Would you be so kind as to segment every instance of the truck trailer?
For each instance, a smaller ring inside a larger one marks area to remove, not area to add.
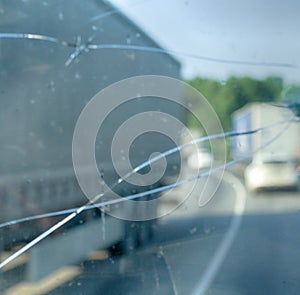
[[[300,124],[294,120],[293,123],[291,120],[295,119],[295,115],[290,109],[278,106],[271,103],[253,103],[247,105],[233,113],[232,119],[233,123],[233,131],[237,132],[258,131],[247,135],[242,135],[234,137],[232,141],[232,155],[234,159],[245,158],[245,162],[250,162],[254,157],[271,156],[275,157],[278,156],[293,159],[298,157],[300,145]]]
[[[0,23],[0,93],[1,97],[0,120],[0,223],[35,215],[48,213],[80,206],[88,202],[77,181],[72,164],[72,138],[76,123],[81,112],[94,95],[109,85],[127,78],[143,75],[159,75],[174,78],[180,78],[181,65],[179,61],[169,54],[164,53],[162,47],[141,28],[123,13],[106,1],[94,0],[83,1],[79,0],[63,1],[58,6],[56,1],[12,1],[0,1],[1,18]],[[184,109],[160,97],[147,97],[144,101],[136,92],[137,97],[115,109],[107,118],[100,130],[95,145],[96,159],[102,179],[90,178],[90,183],[104,181],[110,187],[119,180],[119,176],[112,163],[110,146],[116,131],[128,118],[140,113],[151,111],[164,112],[182,121],[185,119]],[[126,221],[114,218],[97,209],[95,215],[99,214],[96,236],[102,237],[103,231],[107,232],[104,238],[98,239],[97,243],[91,242],[92,247],[107,248],[120,243],[126,244],[124,248],[135,247],[145,241],[151,230],[151,222]],[[11,249],[19,243],[27,243],[63,217],[59,216],[54,218],[45,218],[0,228],[0,246]],[[173,141],[150,132],[144,139],[138,138],[130,151],[130,159],[133,168],[149,159],[150,155],[155,152],[163,152],[175,146]],[[32,278],[37,279],[59,267],[55,264],[46,266],[42,259],[44,251],[37,249],[32,253],[33,272]],[[175,154],[169,157],[165,174],[151,188],[160,187],[165,179],[178,173],[180,164],[179,156]],[[147,190],[149,187],[139,188],[124,181],[123,185],[113,189],[122,197]],[[61,248],[62,240],[56,243],[62,262],[69,256],[67,263],[81,258],[83,246],[72,256],[70,250]],[[123,210],[136,211],[134,202],[123,202],[116,206],[112,206],[106,210]],[[130,44],[139,47],[161,48],[157,52],[129,49],[125,48]],[[91,216],[83,212],[79,218],[73,220],[76,226]],[[108,45],[98,50],[88,50],[87,44]],[[89,178],[89,172],[83,164],[81,171]],[[61,229],[48,241],[58,239]],[[55,251],[55,244],[43,244]],[[144,212],[157,209],[146,206]],[[84,242],[84,236],[73,235]],[[102,219],[105,214],[107,220]]]

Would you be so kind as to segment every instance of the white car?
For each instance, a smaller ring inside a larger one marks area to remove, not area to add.
[[[212,167],[213,160],[213,156],[212,155],[207,149],[201,148],[196,153],[192,153],[188,158],[188,164],[190,168],[195,169],[208,169]]]
[[[260,189],[273,188],[297,188],[298,183],[296,169],[291,160],[276,158],[270,158],[268,159],[262,159],[254,160],[245,170],[245,180],[246,186],[249,191],[256,191]]]

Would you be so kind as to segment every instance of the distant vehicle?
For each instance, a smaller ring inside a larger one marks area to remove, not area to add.
[[[298,183],[297,184],[299,192],[300,190],[300,161],[295,160],[294,162],[294,166],[296,171],[297,179]]]
[[[197,152],[192,153],[188,158],[188,165],[193,169],[204,169],[211,168],[212,166],[213,161],[213,157],[211,153],[206,149],[205,148],[201,148],[197,150]]]
[[[297,185],[299,192],[300,190],[300,169],[297,169],[297,173],[296,171],[297,177]]]
[[[255,158],[250,165],[246,168],[245,173],[245,180],[246,186],[249,191],[257,191],[262,189],[273,188],[297,188],[298,185],[297,172],[293,163],[293,162],[285,158],[281,158],[277,156],[272,158]]]
[[[283,122],[288,122],[295,114],[289,109],[280,107],[267,103],[251,103],[233,113],[233,131],[239,132],[243,132],[251,130],[257,130],[264,127],[268,127],[261,131],[251,134],[238,136],[233,138],[231,151],[234,159],[239,159],[246,156],[251,163],[253,156],[266,155],[272,156],[280,154],[285,154],[289,159],[299,158],[298,152],[300,147],[300,124],[295,122],[289,124],[288,128],[282,132],[285,127]]]

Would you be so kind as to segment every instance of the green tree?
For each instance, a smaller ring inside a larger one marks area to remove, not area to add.
[[[219,117],[225,131],[231,130],[231,116],[234,111],[249,103],[256,102],[266,102],[277,101],[281,98],[281,94],[283,89],[283,80],[278,77],[269,77],[263,80],[259,80],[249,77],[230,77],[225,83],[215,80],[197,77],[186,82],[198,90],[207,99],[214,109]],[[190,118],[189,120],[191,125],[195,125],[196,123],[194,119]]]

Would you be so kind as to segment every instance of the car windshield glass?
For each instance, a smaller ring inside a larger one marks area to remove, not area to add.
[[[299,250],[300,200],[300,77],[299,4],[296,0],[266,1],[126,0],[0,0],[0,294],[17,294],[300,294]]]

